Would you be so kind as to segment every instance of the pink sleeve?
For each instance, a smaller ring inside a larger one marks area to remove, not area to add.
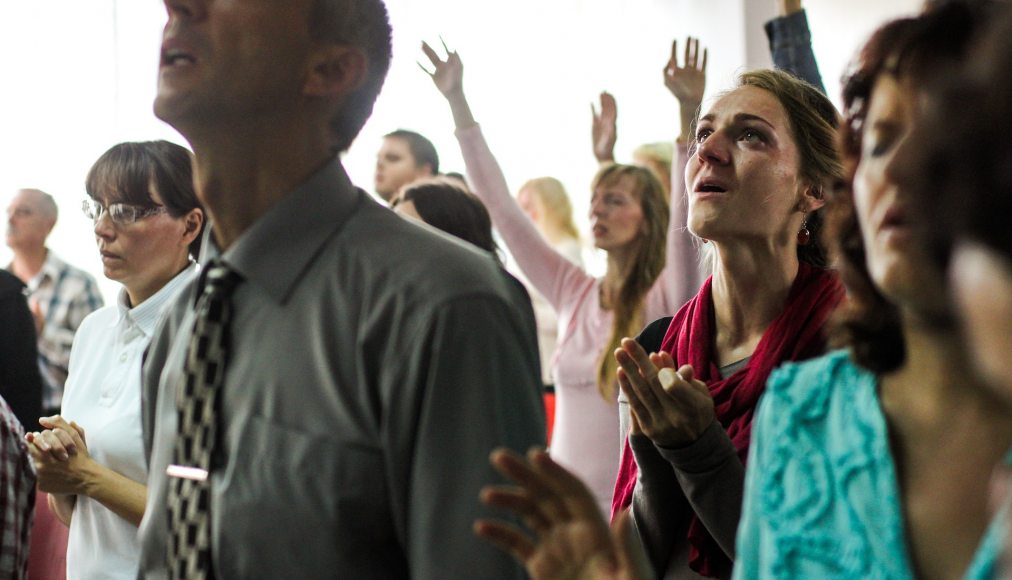
[[[666,247],[666,265],[646,297],[645,325],[659,318],[672,315],[691,298],[696,295],[703,281],[700,266],[699,242],[687,229],[688,200],[684,173],[689,156],[686,144],[675,142],[676,159],[672,166],[670,208],[670,216]]]
[[[510,193],[505,178],[478,125],[456,130],[471,188],[487,207],[494,224],[525,276],[556,310],[562,312],[568,302],[577,298],[580,291],[592,278],[579,267],[573,264],[549,245],[526,214],[522,210]]]

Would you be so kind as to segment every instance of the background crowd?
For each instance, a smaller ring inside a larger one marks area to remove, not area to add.
[[[679,107],[671,141],[638,146],[630,164],[615,163],[620,102],[603,91],[588,120],[597,173],[587,176],[590,232],[575,227],[570,193],[555,176],[512,176],[522,186],[514,192],[466,97],[464,57],[447,45],[422,45],[417,59],[448,107],[464,168],[448,172],[431,140],[406,128],[388,132],[377,154],[373,198],[352,186],[335,154],[347,150],[371,111],[389,65],[390,33],[383,4],[373,0],[307,0],[274,21],[268,8],[230,8],[203,1],[169,0],[155,112],[187,138],[193,152],[167,141],[121,142],[99,157],[85,177],[84,216],[92,221],[105,277],[122,285],[115,304],[104,306],[93,277],[60,259],[45,242],[60,216],[50,193],[19,189],[9,204],[6,242],[14,257],[0,278],[5,335],[0,384],[3,534],[0,574],[18,577],[116,578],[387,575],[425,578],[530,576],[535,578],[1000,577],[1009,521],[1012,378],[1007,328],[1012,324],[1012,157],[1001,130],[1010,123],[1012,10],[1001,0],[934,0],[919,14],[883,24],[856,53],[842,83],[842,112],[827,98],[801,1],[783,0],[766,28],[774,68],[747,71],[706,100],[709,48],[693,37],[673,42],[658,78]],[[237,49],[238,77],[201,77],[219,92],[192,93],[191,72],[210,66],[226,44],[211,25],[245,9],[251,38],[273,40]],[[584,268],[589,244],[606,256],[600,276]],[[286,49],[262,71],[256,59]]]

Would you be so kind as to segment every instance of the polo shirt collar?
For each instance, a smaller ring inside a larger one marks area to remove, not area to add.
[[[191,262],[187,267],[168,282],[153,295],[139,305],[131,308],[125,287],[120,289],[117,299],[118,316],[112,326],[120,325],[124,320],[131,320],[147,337],[151,337],[160,318],[166,306],[189,281],[195,277],[197,270],[196,262]]]

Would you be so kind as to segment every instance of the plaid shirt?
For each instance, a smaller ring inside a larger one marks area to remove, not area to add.
[[[0,578],[26,579],[29,548],[29,541],[34,511],[36,475],[24,439],[24,431],[5,401],[0,397],[0,516]]]
[[[60,407],[65,382],[67,377],[71,346],[77,329],[86,316],[101,307],[104,303],[95,280],[90,274],[68,265],[48,249],[46,260],[40,272],[27,284],[29,296],[38,303],[45,318],[45,323],[38,345],[43,381],[43,396],[42,407],[44,411]]]

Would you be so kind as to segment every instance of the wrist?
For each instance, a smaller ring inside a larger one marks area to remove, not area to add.
[[[104,478],[106,468],[89,457],[81,464],[79,475],[79,480],[76,486],[76,493],[92,497],[101,486]]]

